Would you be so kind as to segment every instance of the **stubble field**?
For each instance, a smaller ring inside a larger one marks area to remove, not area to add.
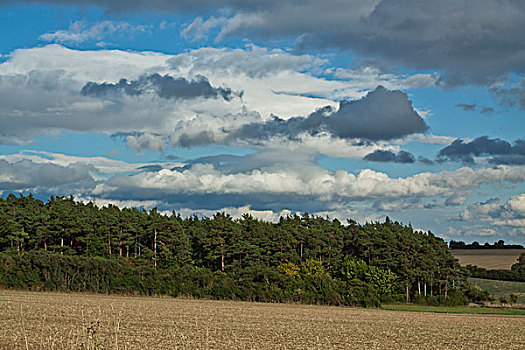
[[[453,256],[458,259],[460,264],[463,266],[470,265],[468,264],[488,269],[497,269],[510,270],[512,265],[518,262],[519,254],[525,253],[525,249],[452,249],[451,251]]]
[[[352,308],[277,304],[118,296],[0,291],[0,349],[20,349],[380,349],[525,349],[525,316],[482,315],[419,313]]]

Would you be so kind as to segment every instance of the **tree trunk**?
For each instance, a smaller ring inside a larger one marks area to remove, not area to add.
[[[421,287],[420,278],[418,274],[417,278],[418,290],[418,294],[420,297],[421,293]]]
[[[154,229],[154,268],[156,268],[157,264],[157,231],[158,230]]]
[[[410,300],[409,292],[409,288],[408,281],[406,283],[406,302],[407,304]]]
[[[224,272],[225,265],[224,248],[224,243],[221,243],[220,248],[221,246],[221,272]]]
[[[424,296],[427,297],[427,281],[425,277],[424,284]]]
[[[301,241],[300,244],[300,257],[302,260],[303,256],[303,241]]]
[[[120,228],[119,237],[119,255],[122,256],[122,250],[123,252],[122,245],[122,228]]]

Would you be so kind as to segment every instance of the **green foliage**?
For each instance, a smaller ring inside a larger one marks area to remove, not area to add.
[[[469,294],[466,276],[443,240],[430,233],[414,231],[412,227],[387,219],[384,223],[376,222],[361,225],[351,220],[345,225],[338,221],[306,214],[283,217],[276,223],[263,222],[247,214],[237,220],[222,212],[210,218],[191,217],[184,219],[174,212],[168,217],[155,208],[149,211],[135,208],[121,209],[113,205],[98,207],[92,203],[76,202],[73,197],[52,197],[45,203],[31,196],[12,195],[0,199],[0,283],[3,287],[55,290],[90,291],[94,292],[186,295],[198,298],[237,299],[245,300],[376,306],[382,301],[409,299],[430,303],[463,303],[466,296],[478,298],[475,292]],[[525,256],[513,270],[521,271]]]
[[[525,315],[525,310],[504,308],[489,308],[477,307],[455,306],[436,306],[428,305],[406,304],[384,304],[380,307],[384,310],[398,311],[415,312],[449,313],[460,314],[485,314],[508,315]]]
[[[382,269],[378,267],[368,265],[362,260],[346,256],[342,264],[341,273],[343,277],[343,280],[347,281],[359,280],[364,282],[378,294],[379,298],[389,298],[393,295],[398,286],[397,282],[398,278],[396,274]]]

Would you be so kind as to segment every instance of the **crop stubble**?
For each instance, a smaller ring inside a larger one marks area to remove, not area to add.
[[[452,249],[451,251],[453,256],[458,259],[460,264],[463,266],[470,265],[468,264],[488,269],[497,269],[510,270],[512,265],[518,262],[519,254],[525,253],[525,249]]]
[[[35,293],[0,291],[0,349],[251,349],[414,349],[418,348],[449,349],[525,349],[525,316],[515,316],[417,313],[354,308],[200,300],[75,294]]]

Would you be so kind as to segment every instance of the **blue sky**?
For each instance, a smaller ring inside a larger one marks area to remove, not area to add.
[[[60,0],[0,1],[0,194],[31,192],[45,200],[51,195],[74,195],[78,200],[179,211],[184,215],[210,215],[221,210],[238,217],[246,212],[269,221],[297,211],[363,222],[383,219],[388,216],[450,240],[492,242],[497,240],[525,244],[525,45],[523,41],[525,6],[521,1],[470,0],[433,2],[407,0],[329,1],[322,2],[207,0],[167,2],[161,1],[81,0],[72,5]]]

